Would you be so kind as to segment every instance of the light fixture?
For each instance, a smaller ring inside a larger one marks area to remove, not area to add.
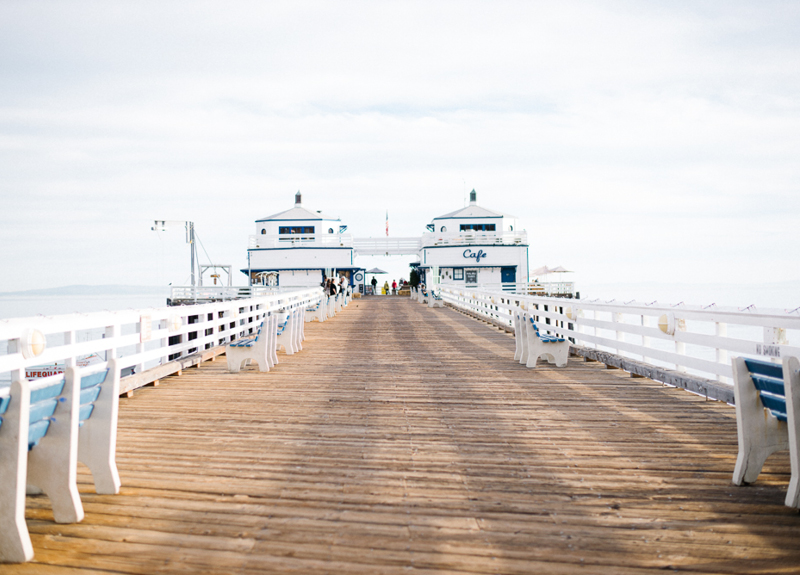
[[[46,337],[41,331],[33,329],[26,329],[19,339],[20,347],[20,351],[25,359],[29,359],[41,355],[44,351],[46,347]]]

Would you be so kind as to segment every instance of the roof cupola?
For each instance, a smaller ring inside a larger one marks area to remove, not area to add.
[[[296,206],[300,206],[302,202],[301,201],[301,194],[299,190],[295,195],[295,204]]]
[[[475,189],[473,189],[470,193],[470,205],[476,205],[477,201],[476,199],[477,195]]]

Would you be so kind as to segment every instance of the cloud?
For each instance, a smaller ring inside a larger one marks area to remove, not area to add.
[[[790,2],[742,3],[451,2],[290,2],[151,2],[128,4],[98,2],[0,3],[0,202],[0,238],[3,242],[4,290],[82,283],[182,283],[188,266],[180,238],[158,238],[148,229],[153,219],[193,220],[215,263],[245,267],[247,238],[257,217],[289,207],[298,188],[309,206],[340,216],[356,236],[383,235],[385,209],[389,209],[392,235],[418,235],[431,218],[462,206],[465,192],[476,187],[481,205],[519,216],[532,236],[531,265],[562,263],[600,282],[625,278],[658,279],[665,269],[686,280],[739,280],[739,268],[765,267],[763,279],[800,281],[800,273],[783,254],[799,253],[800,237],[792,232],[799,210],[797,151],[800,147],[800,108],[797,70],[799,9]]]

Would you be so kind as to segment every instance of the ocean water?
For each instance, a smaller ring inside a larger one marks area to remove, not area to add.
[[[79,313],[160,307],[166,306],[167,291],[162,295],[117,295],[111,294],[89,295],[28,295],[0,296],[0,320],[10,318],[31,317],[39,315],[47,316],[74,313]]]

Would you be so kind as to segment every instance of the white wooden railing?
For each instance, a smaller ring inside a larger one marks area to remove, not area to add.
[[[5,345],[7,352],[0,355],[0,385],[24,377],[25,368],[46,364],[60,364],[67,367],[76,365],[81,358],[95,354],[105,359],[118,358],[118,365],[124,373],[132,368],[136,373],[217,346],[252,332],[257,328],[257,320],[269,311],[316,305],[322,295],[321,288],[304,288],[257,296],[252,298],[182,306],[51,316],[41,316],[0,320],[0,351]]]
[[[292,247],[352,247],[353,242],[352,234],[288,234],[274,235],[258,234],[249,236],[248,249],[266,249]]]
[[[512,315],[518,306],[523,306],[534,314],[540,330],[568,338],[579,346],[605,351],[646,363],[712,379],[729,384],[732,376],[730,357],[734,355],[769,358],[778,363],[783,356],[800,356],[800,347],[790,345],[790,340],[800,343],[800,308],[791,310],[769,309],[759,310],[752,306],[743,309],[711,306],[649,304],[633,301],[627,303],[542,297],[504,292],[499,290],[484,290],[456,287],[443,284],[437,287],[445,303],[501,325],[512,327]]]
[[[455,246],[479,244],[484,245],[527,245],[527,232],[523,231],[501,231],[497,232],[443,232],[423,233],[421,240],[421,247],[436,246],[446,246],[451,245]]]
[[[283,288],[275,286],[261,286],[256,285],[252,286],[172,286],[170,292],[170,298],[174,301],[180,301],[184,302],[194,300],[199,301],[222,300],[250,298],[271,295],[282,291]]]

